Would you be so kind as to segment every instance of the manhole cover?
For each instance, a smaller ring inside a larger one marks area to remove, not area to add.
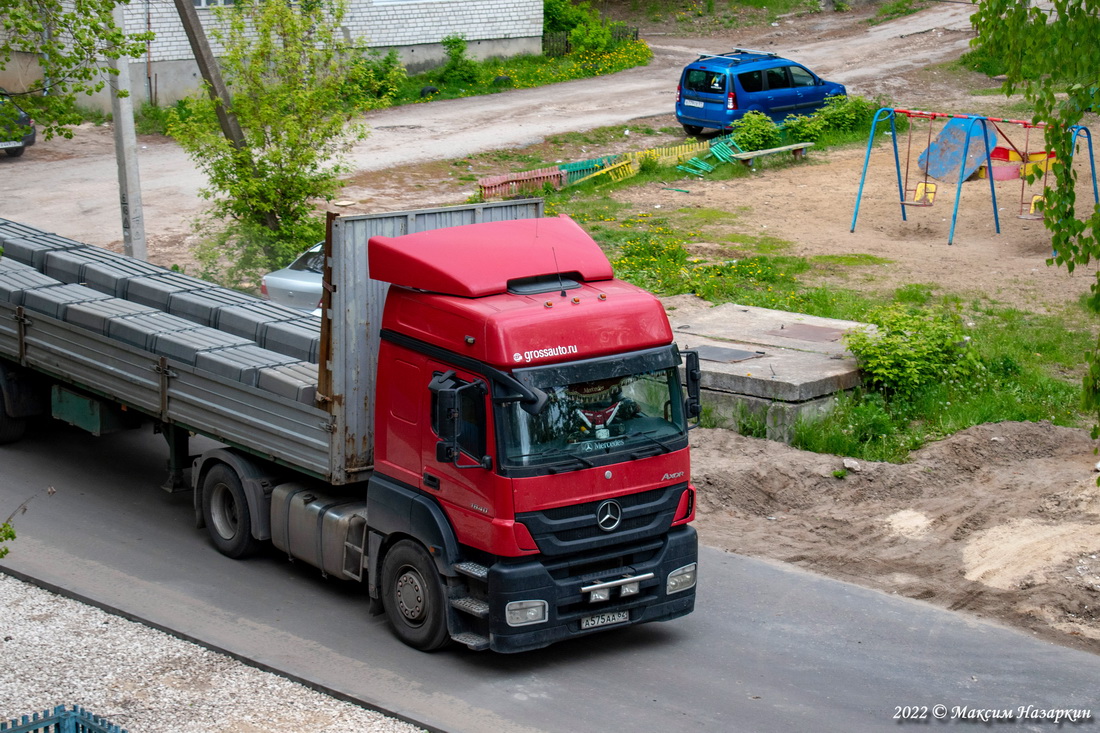
[[[763,356],[765,352],[758,352],[732,348],[709,346],[700,346],[695,349],[698,352],[700,359],[710,361],[724,363],[734,363]]]
[[[840,340],[844,333],[845,329],[805,324],[792,324],[779,329],[766,332],[770,335],[815,342],[834,342]]]

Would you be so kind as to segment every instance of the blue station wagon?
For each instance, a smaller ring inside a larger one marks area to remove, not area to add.
[[[676,99],[676,117],[688,134],[697,135],[705,129],[725,130],[749,111],[758,111],[766,114],[779,124],[789,115],[808,115],[821,108],[828,97],[847,96],[844,85],[824,80],[802,65],[771,53],[739,49],[728,53],[715,55],[702,55],[683,69]]]

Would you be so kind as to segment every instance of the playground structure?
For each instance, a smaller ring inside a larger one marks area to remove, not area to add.
[[[963,182],[973,177],[988,179],[996,232],[1001,233],[994,181],[1017,179],[1021,182],[1019,219],[1042,219],[1041,206],[1045,193],[1033,194],[1028,201],[1027,190],[1040,173],[1044,193],[1048,175],[1055,160],[1053,154],[1045,150],[1031,151],[1032,130],[1042,130],[1046,124],[974,115],[954,114],[884,107],[878,110],[873,118],[850,231],[855,231],[874,140],[880,121],[889,121],[902,221],[907,221],[907,207],[932,207],[937,193],[937,183],[931,179],[950,181],[957,171],[956,190],[948,243],[953,244]],[[1073,126],[1073,149],[1077,147],[1079,137],[1083,136],[1087,142],[1094,202],[1100,204],[1091,133],[1087,126]],[[910,184],[915,120],[927,120],[924,150],[918,155],[917,166],[920,180]],[[898,114],[907,117],[904,170],[901,161],[896,119]],[[1024,146],[1020,149],[1005,132],[1007,125],[1024,129]],[[940,132],[933,137],[933,125],[938,118],[946,120]]]

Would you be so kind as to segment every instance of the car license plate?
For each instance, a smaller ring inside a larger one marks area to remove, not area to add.
[[[629,611],[616,611],[584,617],[581,620],[580,628],[583,630],[621,623],[629,622]]]
[[[3,142],[0,142],[0,149],[19,147],[23,145],[23,141],[7,141]]]
[[[685,106],[701,108],[704,107],[704,102],[700,100],[692,99],[685,99],[684,102]]]

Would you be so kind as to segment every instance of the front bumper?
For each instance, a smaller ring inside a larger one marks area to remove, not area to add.
[[[686,615],[694,609],[696,587],[668,595],[666,591],[667,576],[673,571],[697,562],[697,534],[692,526],[680,526],[672,529],[667,535],[638,547],[620,548],[603,553],[601,558],[572,558],[556,563],[538,560],[516,563],[497,563],[489,569],[490,627],[490,649],[499,652],[517,652],[543,647],[561,640],[628,625],[667,620]],[[505,619],[506,605],[514,601],[546,601],[549,616],[544,623],[516,627],[509,626]],[[589,601],[590,594],[581,589],[608,582],[613,586],[609,600],[593,603]],[[639,581],[638,594],[622,597],[614,584],[624,578],[642,578],[651,574],[648,579]],[[598,559],[605,564],[617,557],[630,558],[630,563],[604,571],[591,571],[590,564]],[[582,629],[582,620],[596,616],[622,618],[626,618],[609,625]]]

